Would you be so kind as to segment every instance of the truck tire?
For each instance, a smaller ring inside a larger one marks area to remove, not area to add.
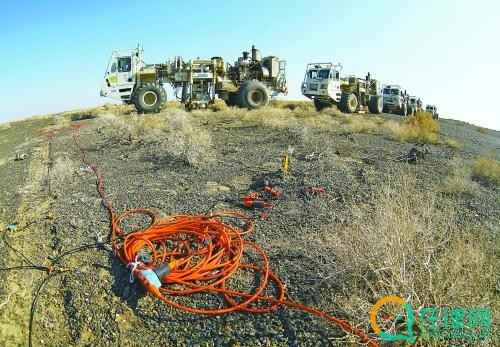
[[[158,113],[165,104],[167,100],[166,93],[164,89],[160,86],[156,84],[149,83],[140,86],[133,92],[132,100],[138,113]]]
[[[380,114],[383,110],[383,100],[382,96],[378,95],[373,95],[371,96],[370,97],[369,104],[368,106],[370,113],[375,114]]]
[[[400,110],[400,115],[404,117],[406,117],[408,113],[407,106],[406,104],[403,104]]]
[[[226,100],[225,101],[227,106],[232,107],[232,106],[236,106],[243,107],[243,105],[241,105],[240,99],[240,95],[239,93],[229,92]]]
[[[318,99],[314,99],[314,103],[315,109],[319,112],[326,108],[331,107],[331,104],[325,101]]]
[[[255,80],[246,82],[241,88],[239,95],[239,107],[246,107],[250,109],[256,109],[265,106],[269,105],[269,96],[268,91],[265,85],[259,81]]]
[[[410,116],[410,117],[415,115],[415,111],[414,107],[410,105],[409,107],[408,105],[408,116]]]
[[[359,104],[356,95],[352,93],[343,93],[341,97],[340,104],[341,111],[345,113],[352,113],[356,112]]]

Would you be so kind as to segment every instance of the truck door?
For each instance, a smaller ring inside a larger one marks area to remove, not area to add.
[[[112,87],[116,86],[118,80],[117,71],[117,59],[113,56],[108,67],[108,70],[106,71],[106,75],[105,77],[108,87]]]

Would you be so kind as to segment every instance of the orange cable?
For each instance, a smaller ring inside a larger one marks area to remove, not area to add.
[[[283,306],[309,313],[333,323],[348,333],[357,335],[363,343],[371,347],[379,347],[378,342],[363,331],[346,321],[319,310],[288,299],[285,286],[281,280],[270,268],[268,257],[259,245],[243,239],[245,235],[253,231],[253,221],[245,215],[234,211],[226,211],[211,215],[179,215],[161,219],[158,214],[148,209],[141,208],[128,210],[118,216],[104,191],[103,177],[97,166],[90,164],[79,142],[79,131],[78,127],[74,131],[74,140],[81,153],[83,163],[89,166],[95,174],[97,189],[110,216],[111,224],[111,240],[116,256],[126,265],[134,264],[134,275],[143,270],[152,269],[163,264],[170,264],[172,270],[161,279],[161,288],[145,285],[148,292],[166,304],[185,312],[215,316],[237,311],[251,313],[267,313],[272,312]],[[184,296],[195,293],[209,293],[223,295],[226,305],[222,308],[202,308],[181,304],[167,297]],[[250,293],[229,288],[228,282],[238,270],[250,271],[260,275],[260,284]],[[132,214],[141,214],[151,217],[151,224],[143,229],[126,233],[120,226],[123,221]],[[225,222],[226,219],[240,219],[246,223],[245,231]],[[151,260],[147,262],[137,263],[138,253],[150,250]],[[272,283],[276,288],[276,296],[270,296],[263,294]],[[260,261],[251,262],[244,256],[257,255]]]

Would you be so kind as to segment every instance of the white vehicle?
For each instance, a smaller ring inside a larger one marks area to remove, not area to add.
[[[383,98],[384,112],[398,114],[402,116],[408,116],[408,108],[409,98],[405,90],[401,86],[397,85],[385,85],[383,89]]]
[[[316,108],[319,111],[335,104],[343,113],[365,112],[369,110],[372,113],[378,113],[382,112],[383,102],[380,93],[379,82],[371,77],[370,72],[363,78],[358,78],[355,76],[348,76],[341,79],[340,72],[342,68],[341,64],[325,63],[312,63],[307,65],[305,77],[302,86],[302,94],[308,98],[313,100]]]
[[[167,100],[167,96],[164,86],[169,85],[176,91],[175,96],[189,110],[197,108],[206,108],[215,102],[216,97],[222,99],[230,106],[235,106],[253,109],[268,105],[272,96],[281,93],[286,94],[287,90],[285,72],[286,62],[274,56],[268,56],[262,57],[259,50],[252,46],[251,54],[245,50],[233,65],[224,62],[223,58],[215,56],[210,59],[193,59],[186,62],[180,57],[157,64],[145,64],[143,60],[143,51],[140,47],[136,49],[121,52],[117,51],[113,52],[105,74],[100,95],[135,105],[138,113],[151,113],[160,112]]]
[[[340,86],[341,83],[340,78],[340,72],[342,68],[342,64],[324,63],[312,63],[307,65],[305,77],[302,86],[302,94],[307,97],[313,100],[316,108],[319,110],[328,106],[331,102],[338,104],[340,101],[342,93]]]
[[[437,107],[434,105],[427,105],[426,108],[426,112],[428,112],[432,114],[433,119],[438,119],[439,117],[439,115],[437,111]]]
[[[143,60],[143,49],[138,46],[137,49],[121,51],[113,51],[107,67],[100,93],[100,97],[108,97],[126,103],[131,103],[131,97],[136,81],[135,75],[146,66]]]
[[[411,96],[409,97],[408,108],[408,115],[415,115],[416,112],[418,112],[422,111],[422,103],[421,99],[416,96]]]

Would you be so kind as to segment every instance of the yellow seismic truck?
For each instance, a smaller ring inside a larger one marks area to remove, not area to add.
[[[126,51],[113,51],[106,70],[100,95],[134,105],[139,113],[148,113],[159,112],[168,99],[164,86],[169,83],[173,88],[175,97],[189,110],[199,108],[205,108],[217,98],[224,100],[228,105],[253,109],[268,105],[271,98],[281,93],[287,94],[287,86],[285,72],[286,62],[274,56],[261,57],[260,51],[252,46],[251,53],[245,51],[233,65],[224,62],[222,57],[213,57],[209,59],[196,59],[185,61],[179,56],[160,64],[145,64],[143,58],[143,49],[138,48]]]

